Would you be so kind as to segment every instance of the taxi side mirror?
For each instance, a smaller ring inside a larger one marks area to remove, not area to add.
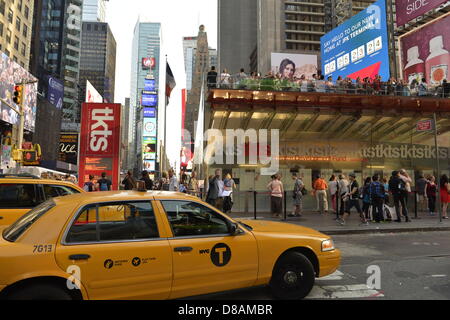
[[[233,236],[239,235],[241,233],[239,228],[237,224],[233,222],[230,225],[230,235]]]

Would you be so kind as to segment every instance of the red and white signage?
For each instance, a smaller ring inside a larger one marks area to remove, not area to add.
[[[146,70],[151,69],[155,69],[156,65],[156,59],[154,58],[142,58],[142,68]]]
[[[434,130],[433,121],[434,120],[426,120],[422,121],[419,121],[417,124],[417,131],[430,131]]]
[[[96,180],[100,179],[103,172],[107,173],[107,178],[112,181],[112,190],[118,190],[119,186],[120,129],[121,119],[121,104],[84,103],[82,107],[81,127],[79,167],[79,184],[82,188],[85,182],[89,180],[89,175],[94,175]]]

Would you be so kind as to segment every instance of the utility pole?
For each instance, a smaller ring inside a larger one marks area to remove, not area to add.
[[[437,122],[436,112],[433,113],[434,129],[434,136],[435,142],[436,154],[437,174],[436,181],[438,185],[437,190],[437,202],[439,210],[439,215],[440,223],[442,223],[443,212],[442,211],[440,194],[441,196],[440,183],[440,168],[439,153],[438,138],[437,140],[438,135]]]

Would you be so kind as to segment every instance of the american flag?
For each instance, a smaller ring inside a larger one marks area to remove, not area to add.
[[[169,99],[172,92],[176,85],[176,82],[171,69],[168,63],[166,63],[166,95]]]

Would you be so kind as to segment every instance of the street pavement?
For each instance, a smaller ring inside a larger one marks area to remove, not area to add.
[[[450,299],[450,232],[412,232],[410,233],[389,233],[338,235],[333,237],[335,244],[342,252],[342,264],[336,273],[325,278],[317,279],[315,286],[312,291],[306,299],[311,300],[347,299],[352,300],[446,300]],[[225,293],[208,295],[199,298],[207,300],[272,300],[271,295],[266,287],[259,287]],[[378,285],[373,276],[380,274]]]
[[[373,222],[366,226],[361,225],[359,216],[355,211],[351,214],[345,226],[339,225],[336,221],[336,214],[330,213],[321,215],[319,212],[305,212],[302,217],[287,217],[284,221],[284,217],[278,218],[272,218],[270,213],[258,213],[257,220],[264,220],[285,222],[312,228],[329,235],[348,234],[393,232],[394,233],[404,232],[445,231],[450,231],[450,220],[445,220],[441,223],[438,216],[429,216],[428,214],[420,212],[416,220],[412,214],[410,223],[406,223],[403,218],[401,223],[393,222],[377,223]],[[229,214],[232,218],[255,219],[251,214],[235,213]]]

